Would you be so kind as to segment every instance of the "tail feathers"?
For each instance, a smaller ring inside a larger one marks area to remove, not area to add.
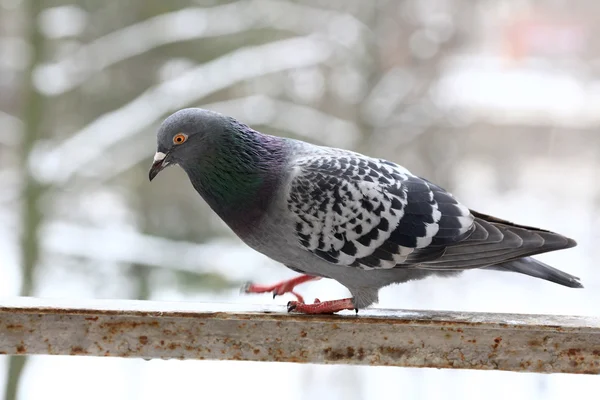
[[[583,288],[583,285],[579,282],[579,278],[559,270],[530,257],[525,257],[505,262],[484,268],[494,270],[515,272],[546,280],[565,286],[572,288]]]

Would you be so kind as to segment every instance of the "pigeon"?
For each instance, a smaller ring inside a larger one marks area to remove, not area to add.
[[[383,287],[433,276],[453,278],[465,270],[478,268],[524,274],[572,288],[583,288],[578,278],[534,259],[532,255],[574,247],[575,240],[547,230],[521,225],[475,211],[464,205],[446,190],[393,162],[341,149],[316,145],[298,140],[264,134],[229,116],[199,108],[185,108],[165,118],[157,133],[157,148],[149,174],[150,182],[167,166],[178,165],[185,171],[193,187],[211,208],[243,242],[255,250],[301,274],[296,278],[272,285],[246,284],[242,290],[247,293],[271,293],[275,296],[289,293],[297,297],[286,305],[288,312],[311,314],[330,314],[345,310],[360,310],[378,302],[378,292]],[[333,279],[347,288],[352,297],[338,300],[306,302],[294,289],[297,285],[321,278]]]

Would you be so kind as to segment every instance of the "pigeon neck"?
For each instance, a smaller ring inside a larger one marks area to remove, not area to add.
[[[216,213],[238,234],[243,234],[255,227],[267,210],[278,183],[285,157],[284,152],[283,139],[261,134],[245,126],[237,127],[236,133],[222,139],[211,154],[206,154],[192,166],[184,166],[194,187]]]

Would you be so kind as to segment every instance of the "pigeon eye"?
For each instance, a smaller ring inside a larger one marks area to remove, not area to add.
[[[173,137],[173,143],[176,144],[180,144],[184,143],[187,139],[188,137],[187,135],[182,133],[179,133]]]

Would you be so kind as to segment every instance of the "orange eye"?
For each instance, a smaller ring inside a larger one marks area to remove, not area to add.
[[[182,133],[177,133],[173,138],[173,143],[176,144],[182,144],[186,141],[188,137],[187,135]]]

